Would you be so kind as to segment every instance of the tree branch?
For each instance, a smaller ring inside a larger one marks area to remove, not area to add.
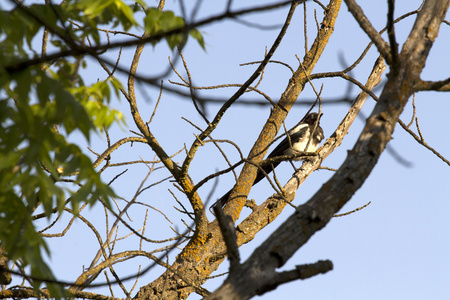
[[[432,147],[427,144],[423,139],[418,136],[411,130],[408,127],[403,121],[399,119],[398,122],[404,130],[410,134],[418,143],[422,145],[429,150],[434,154],[448,165],[450,166],[450,161],[447,159],[436,150]]]
[[[276,289],[280,285],[300,279],[302,280],[310,278],[319,274],[324,274],[333,269],[333,263],[329,260],[320,260],[315,263],[311,264],[297,265],[294,270],[274,273],[272,279],[268,285],[262,287],[257,293],[258,295],[262,295],[269,291]]]
[[[359,5],[353,0],[344,0],[349,10],[352,14],[357,22],[358,22],[360,26],[366,33],[374,43],[380,53],[389,65],[392,65],[393,61],[389,44],[385,41],[383,39],[376,29],[372,25],[368,19]]]
[[[397,70],[399,66],[398,61],[399,61],[398,54],[398,45],[396,39],[394,25],[394,14],[395,0],[388,0],[388,6],[387,25],[387,29],[390,45],[391,54],[392,60],[392,64],[391,66],[394,72],[397,72]]]
[[[227,255],[230,262],[230,273],[238,272],[240,267],[240,257],[238,247],[236,240],[236,233],[234,227],[234,223],[231,217],[227,215],[225,215],[220,205],[215,205],[213,208],[218,221],[219,226],[227,249]]]
[[[282,39],[284,36],[289,25],[295,9],[298,4],[297,2],[293,2],[292,4],[285,22],[280,32],[268,53],[267,54],[264,59],[255,71],[243,85],[236,92],[232,97],[225,102],[219,110],[211,123],[207,127],[199,136],[193,143],[185,160],[181,169],[181,174],[186,174],[190,164],[192,161],[196,152],[202,141],[208,137],[217,126],[223,116],[228,108],[240,97],[261,73],[273,55],[280,44]]]
[[[358,96],[346,115],[332,135],[326,140],[324,144],[319,150],[316,159],[310,159],[305,161],[302,166],[283,188],[288,194],[287,200],[292,201],[295,196],[295,192],[298,188],[314,170],[318,168],[324,159],[334,151],[341,143],[366,100],[369,95],[363,90]],[[238,244],[241,245],[248,242],[254,238],[254,235],[271,222],[282,212],[287,203],[283,200],[282,202],[276,194],[261,204],[257,209],[238,226]],[[367,90],[371,90],[381,81],[381,77],[386,67],[381,56],[376,62],[365,86]]]
[[[450,77],[446,79],[441,81],[419,81],[415,86],[416,91],[450,91]]]
[[[237,11],[227,11],[224,13],[201,20],[175,29],[150,36],[147,35],[145,38],[136,40],[135,38],[126,41],[122,41],[100,45],[93,47],[78,47],[58,52],[13,63],[5,66],[5,70],[10,73],[19,72],[29,67],[36,65],[71,56],[76,57],[82,55],[91,55],[95,57],[107,50],[123,47],[129,47],[158,41],[168,36],[183,33],[187,33],[191,30],[209,24],[226,19],[232,19],[238,16],[256,12],[266,11],[285,6],[292,3],[292,0],[288,0],[280,3],[276,3],[248,8]],[[37,19],[40,24],[45,24],[43,20]],[[71,40],[68,44],[72,45]]]
[[[390,140],[396,123],[408,100],[414,91],[410,83],[418,80],[422,71],[429,51],[439,31],[439,27],[447,11],[449,4],[449,0],[427,0],[419,13],[415,24],[401,51],[399,72],[389,77],[381,95],[372,112],[357,142],[338,171],[319,189],[311,199],[301,206],[262,244],[253,253],[241,266],[242,270],[239,274],[231,275],[215,294],[232,294],[234,299],[247,299],[257,293],[261,287],[269,283],[270,275],[276,269],[284,265],[288,259],[318,231],[326,225],[336,212],[340,210],[352,197],[356,191],[360,188],[375,166],[381,154]],[[328,144],[328,140],[319,151],[319,157],[312,160],[312,164],[318,163]]]
[[[268,149],[268,147],[274,138],[285,119],[289,111],[298,98],[299,95],[308,81],[308,77],[311,73],[324,50],[330,37],[333,32],[335,23],[341,4],[341,0],[331,0],[325,13],[322,25],[308,53],[306,53],[302,63],[291,78],[287,87],[281,96],[279,101],[272,111],[257,140],[251,150],[248,157],[253,163],[246,163],[243,168],[237,182],[230,195],[234,199],[225,206],[224,211],[232,216],[233,220],[237,220],[246,200],[245,196],[249,193],[256,175],[257,167],[253,164],[258,164],[263,158]]]

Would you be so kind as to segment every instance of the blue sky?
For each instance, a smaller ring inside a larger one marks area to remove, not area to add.
[[[450,292],[450,218],[450,167],[418,143],[398,125],[388,146],[409,163],[409,167],[401,164],[386,150],[368,179],[341,212],[352,210],[372,201],[368,207],[349,216],[334,219],[293,256],[282,269],[288,270],[299,264],[311,263],[321,259],[333,260],[334,271],[305,280],[289,283],[259,298],[272,299],[276,297],[323,299],[447,299]],[[261,60],[267,47],[272,45],[279,30],[261,30],[230,21],[222,21],[200,28],[206,42],[205,52],[192,40],[183,51],[195,85],[242,84],[257,66],[238,66],[243,63]],[[165,92],[150,128],[162,146],[171,154],[192,143],[197,131],[180,118],[185,117],[201,127],[206,127],[189,100]],[[420,128],[426,142],[445,157],[450,159],[449,126],[450,97],[446,93],[424,92],[416,95],[415,102]],[[313,73],[343,70],[338,56],[343,56],[348,66],[357,59],[369,41],[343,4],[332,37]],[[80,223],[62,239],[50,241],[56,274],[67,280],[74,280],[81,270],[80,265],[88,266],[98,246],[91,233]],[[270,112],[270,107],[235,105],[228,111],[212,136],[217,139],[228,139],[237,143],[245,155],[250,150]],[[162,239],[172,235],[169,225],[183,229],[180,219],[185,217],[173,211],[174,202],[167,189],[177,192],[171,183],[167,182],[142,194],[140,200],[163,210],[175,224],[169,224],[161,214],[151,211],[146,232],[149,238]],[[297,67],[296,53],[300,58],[304,56],[303,11],[301,5],[297,10],[288,33],[273,58]],[[439,37],[432,50],[422,76],[426,80],[441,80],[449,77],[450,61],[446,45],[450,32],[449,26],[442,25]],[[200,149],[191,169],[191,176],[196,182],[227,165],[211,143]],[[357,138],[374,104],[369,98],[362,111],[363,117],[357,119],[341,146],[323,162],[324,166],[338,168]],[[276,102],[288,83],[290,71],[281,65],[269,64],[259,88]],[[142,75],[154,75],[167,67],[168,48],[162,44],[154,48],[149,45],[145,48],[138,71]],[[119,179],[114,187],[121,196],[130,199],[147,173],[146,166],[135,166],[132,171]],[[304,203],[332,175],[330,171],[320,170],[311,175],[298,191],[294,204]],[[323,105],[322,125],[326,138],[333,132],[349,108],[344,104]],[[323,85],[323,102],[345,95],[349,85],[342,78],[313,81],[317,90]],[[145,145],[125,146],[112,156],[114,162],[143,159],[152,160],[155,156]],[[383,0],[360,4],[376,29],[380,30],[386,23],[387,4]],[[160,91],[142,84],[138,88],[138,105],[142,116],[148,120]],[[259,244],[294,211],[288,206],[281,216],[266,228],[250,243],[239,248],[244,261]],[[283,24],[287,11],[287,7],[273,12],[250,14],[246,20],[265,25]],[[351,75],[364,83],[379,53],[373,48]],[[126,112],[128,128],[115,127],[110,131],[112,142],[129,135],[128,129],[136,130],[127,109],[127,102],[123,99],[112,104]],[[199,12],[198,19],[222,12],[226,4],[205,0]],[[395,26],[399,45],[404,42],[415,18],[411,16]],[[259,183],[249,195],[259,203],[273,193],[268,183]],[[217,199],[233,185],[233,176],[228,174],[221,177],[212,199]],[[317,8],[319,23],[322,16],[319,6],[308,3],[309,46],[315,37],[313,11]],[[397,1],[395,17],[420,7],[421,1]],[[307,110],[307,106],[295,106],[286,120],[287,129],[297,123]],[[201,91],[202,96],[226,98],[231,96],[236,88]],[[105,227],[102,208],[96,207],[85,212],[100,227]],[[294,171],[287,162],[276,171],[281,183],[285,182]],[[147,259],[118,267],[124,276],[135,273],[138,263],[148,265]],[[108,77],[100,69],[93,67],[85,73],[91,81]],[[138,229],[144,218],[144,210],[137,208],[129,212]],[[100,135],[89,145],[99,153],[106,147]],[[261,5],[270,1],[247,1],[233,4],[233,8]],[[160,275],[161,270],[155,269],[141,279],[138,286]],[[168,175],[164,171],[158,170],[148,179],[148,185]],[[413,104],[409,103],[401,117],[406,124],[410,122]],[[222,283],[224,277],[207,282],[204,287],[212,291]],[[308,86],[297,101],[314,99],[312,88]],[[105,172],[105,180],[111,179],[123,169],[116,168]],[[232,160],[237,161],[239,157],[233,147],[224,147]],[[212,187],[212,181],[198,191],[205,199]],[[122,54],[122,66],[129,64],[132,50]],[[211,119],[217,111],[219,105],[209,105],[206,110]],[[165,9],[179,11],[176,1],[167,1]],[[259,94],[249,93],[242,98],[264,100]],[[130,243],[118,244],[117,249],[130,249]],[[228,271],[226,261],[217,273]],[[178,198],[186,204],[186,199],[178,192]],[[351,95],[356,96],[358,90],[354,86]],[[185,155],[181,153],[175,161],[181,161]],[[179,62],[176,68],[185,75]],[[131,240],[134,246],[139,246],[138,240]],[[67,254],[71,257],[72,265],[67,262]],[[173,73],[170,78],[179,82]],[[121,229],[119,236],[127,234]],[[195,294],[189,299],[199,299]]]

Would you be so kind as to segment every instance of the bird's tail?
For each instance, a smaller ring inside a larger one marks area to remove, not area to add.
[[[212,207],[219,205],[223,208],[228,201],[229,197],[231,193],[232,189],[231,189],[226,193],[211,206]]]
[[[230,195],[232,190],[230,190],[225,194],[212,205],[211,205],[209,209],[212,214],[215,215],[214,211],[214,207],[219,206],[222,208],[223,208],[228,201]]]
[[[275,162],[272,164],[266,165],[262,167],[262,168],[266,174],[265,174],[259,169],[258,170],[256,177],[253,183],[254,186],[256,184],[267,176],[265,175],[268,174],[270,174],[280,163],[280,161],[277,162]]]

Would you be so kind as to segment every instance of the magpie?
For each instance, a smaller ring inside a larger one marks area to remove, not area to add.
[[[275,148],[268,156],[267,159],[281,156],[298,154],[300,152],[314,152],[324,137],[323,129],[319,126],[320,118],[323,114],[314,113],[310,113],[303,118],[299,123],[287,132],[286,136]],[[268,174],[279,165],[281,161],[277,161],[262,167],[263,173],[259,168],[253,184],[254,186],[266,176],[264,173]],[[232,190],[230,190],[219,199],[213,206],[220,204],[223,208],[228,201]],[[300,156],[292,159],[297,161],[306,158],[304,157]]]

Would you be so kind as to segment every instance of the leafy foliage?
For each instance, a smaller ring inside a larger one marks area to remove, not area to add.
[[[41,215],[48,218],[53,214],[61,214],[69,202],[75,211],[82,202],[93,204],[100,199],[108,204],[108,198],[115,195],[108,185],[102,182],[91,161],[78,146],[69,142],[67,137],[74,132],[78,132],[89,142],[91,133],[109,127],[115,122],[125,122],[121,112],[111,108],[109,104],[113,96],[118,97],[122,85],[113,77],[86,85],[79,71],[87,65],[83,55],[69,57],[41,63],[31,63],[24,69],[11,71],[10,66],[19,62],[26,62],[47,54],[42,51],[40,40],[45,29],[50,33],[48,42],[44,41],[52,51],[63,51],[83,49],[93,42],[101,44],[100,25],[127,30],[143,27],[134,19],[137,9],[146,9],[145,27],[153,35],[185,26],[184,20],[170,12],[161,12],[155,8],[147,8],[143,1],[137,1],[131,6],[120,0],[94,1],[87,0],[77,1],[71,0],[59,5],[20,5],[9,11],[0,11],[0,157],[0,241],[9,258],[21,261],[23,267],[30,266],[31,275],[38,279],[53,279],[52,273],[44,261],[42,251],[49,253],[45,243],[32,222]],[[183,35],[166,35],[166,40],[172,49],[183,41]],[[54,297],[62,296],[63,291],[58,285],[46,284]],[[204,47],[202,35],[193,29],[190,34]],[[35,280],[36,288],[41,280]]]
[[[170,32],[170,31],[183,28],[185,26],[185,22],[183,18],[177,16],[171,11],[161,11],[156,8],[149,8],[145,17],[144,20],[146,32],[148,32],[151,36],[160,35],[166,32]],[[166,35],[165,38],[169,46],[172,50],[178,45],[183,44],[185,37],[181,32],[176,34]],[[202,36],[200,32],[196,29],[192,29],[189,33],[194,39],[196,39],[202,48],[205,49],[204,41]],[[152,41],[153,46],[159,41]]]
[[[0,210],[2,214],[0,221],[0,238],[5,249],[11,259],[22,259],[23,263],[31,266],[32,275],[41,278],[51,278],[49,269],[45,267],[39,248],[46,249],[45,244],[36,231],[32,223],[34,213],[41,210],[48,216],[56,212],[61,214],[66,202],[67,194],[73,194],[70,199],[72,206],[77,207],[81,201],[93,204],[98,198],[108,199],[113,193],[111,189],[101,181],[90,160],[77,146],[66,141],[67,135],[76,130],[89,139],[90,133],[95,127],[86,109],[78,99],[57,81],[38,68],[30,68],[12,76],[9,81],[1,82],[6,97],[1,101],[2,110],[0,117],[2,128],[0,132],[1,145],[0,152]],[[77,191],[72,191],[59,182],[62,176],[71,176],[74,183],[83,187]],[[105,126],[112,121],[99,114],[98,125]],[[92,109],[90,114],[95,115],[100,111]]]

